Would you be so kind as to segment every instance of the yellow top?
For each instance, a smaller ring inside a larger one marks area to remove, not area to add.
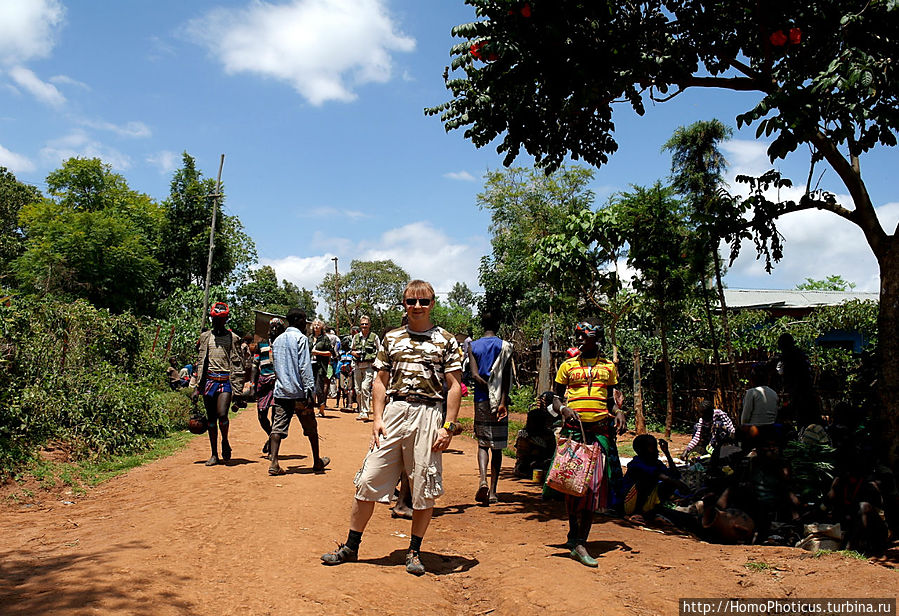
[[[610,408],[615,404],[610,401],[607,386],[618,384],[616,367],[611,361],[601,358],[586,358],[578,356],[562,362],[554,381],[567,386],[567,406],[577,412],[582,422],[594,422],[610,417]]]

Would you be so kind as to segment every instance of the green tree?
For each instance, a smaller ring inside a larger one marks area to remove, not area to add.
[[[824,279],[805,278],[805,282],[796,285],[796,290],[825,291],[851,291],[856,287],[855,283],[848,281],[837,275],[831,275]]]
[[[482,258],[479,273],[480,284],[485,290],[481,306],[488,306],[498,320],[515,328],[525,328],[529,337],[543,330],[546,313],[568,315],[567,320],[573,320],[576,306],[575,298],[554,286],[534,261],[534,248],[542,238],[564,232],[568,217],[591,209],[594,197],[588,187],[594,173],[585,167],[564,167],[549,176],[531,169],[517,168],[487,172],[484,192],[478,195],[479,206],[491,212],[491,254]],[[564,331],[569,332],[570,323],[565,322]]]
[[[24,234],[19,223],[19,213],[25,205],[38,202],[42,199],[41,193],[35,187],[19,182],[13,173],[0,165],[0,285],[10,285],[11,264],[14,259],[21,255],[24,250]]]
[[[163,267],[161,279],[161,291],[165,294],[192,284],[201,285],[205,282],[209,248],[209,233],[212,215],[213,199],[209,198],[215,191],[215,179],[205,178],[197,168],[194,158],[185,152],[182,156],[182,167],[173,174],[169,198],[164,202],[165,226],[159,252],[159,260]],[[211,279],[211,285],[230,284],[239,281],[244,271],[256,258],[255,243],[245,232],[242,224],[237,216],[225,214],[219,209],[217,220]],[[217,200],[220,208],[223,198]]]
[[[473,291],[463,282],[456,282],[450,291],[447,295],[447,302],[452,305],[462,307],[470,309],[476,305],[477,299]]]
[[[465,334],[472,330],[472,325],[473,317],[470,308],[462,305],[451,303],[444,303],[437,300],[431,314],[431,318],[434,323],[442,327],[453,334]]]
[[[618,261],[626,252],[625,239],[614,220],[615,208],[604,208],[599,210],[584,209],[570,213],[562,230],[540,239],[533,254],[533,265],[544,274],[547,281],[560,291],[566,292],[577,299],[578,303],[583,303],[604,314],[611,340],[613,362],[618,363],[617,325],[620,320],[632,307],[633,295],[620,293],[622,285],[618,269]]]
[[[372,318],[372,329],[379,333],[389,328],[399,325],[402,313],[399,309],[403,291],[410,278],[408,274],[390,259],[372,261],[352,260],[349,272],[339,276],[339,318],[342,330],[356,324],[364,313]],[[335,274],[328,274],[317,288],[320,295],[331,309],[331,321],[336,317],[333,307],[335,303]]]
[[[701,275],[710,261],[714,273],[720,312],[729,364],[731,368],[736,364],[728,321],[726,304],[722,279],[723,267],[719,253],[719,245],[723,238],[738,247],[742,235],[734,230],[742,223],[744,211],[741,202],[727,192],[724,178],[727,162],[719,147],[720,143],[732,136],[732,129],[714,118],[710,121],[698,121],[686,127],[679,127],[665,144],[664,149],[672,153],[672,185],[684,199],[687,206],[687,216],[695,230],[699,250],[695,252],[695,265]],[[716,339],[713,344],[719,387],[723,386],[721,368]],[[701,276],[703,297],[708,302],[705,282],[706,276]],[[706,314],[713,335],[711,308],[707,306]]]
[[[690,235],[682,205],[674,196],[674,190],[658,182],[649,188],[636,186],[631,192],[621,194],[612,205],[614,223],[628,245],[627,262],[637,273],[633,280],[634,289],[643,296],[643,302],[653,316],[661,344],[661,355],[666,377],[666,413],[665,432],[666,438],[670,436],[674,410],[673,380],[668,345],[669,331],[681,312],[693,282],[686,252]]]
[[[235,313],[232,319],[232,328],[245,333],[253,331],[256,309],[283,315],[291,308],[298,307],[305,310],[309,318],[316,316],[316,305],[311,291],[300,288],[295,284],[283,279],[279,285],[276,271],[270,266],[263,266],[246,272],[244,279],[235,291]]]
[[[863,158],[873,150],[897,145],[899,95],[895,51],[899,45],[899,4],[892,0],[825,2],[809,0],[747,4],[718,0],[701,4],[685,0],[659,0],[645,4],[589,0],[531,0],[525,12],[516,3],[493,0],[468,0],[480,21],[454,27],[453,34],[464,40],[452,48],[452,68],[464,70],[464,76],[445,80],[454,99],[425,112],[440,115],[447,130],[464,129],[466,137],[480,148],[500,138],[498,149],[509,166],[524,149],[549,170],[560,166],[567,155],[600,167],[615,150],[613,103],[624,100],[641,116],[647,99],[663,103],[690,88],[726,89],[753,93],[749,110],[737,117],[737,126],[757,124],[757,134],[773,138],[767,151],[773,162],[805,144],[811,149],[810,169],[799,201],[771,201],[767,191],[791,183],[774,170],[758,178],[742,178],[752,189],[750,230],[767,265],[781,257],[780,235],[772,231],[772,220],[789,212],[812,209],[833,213],[858,226],[877,260],[881,278],[879,329],[887,332],[899,319],[899,235],[881,224],[862,176]],[[895,466],[899,449],[899,336],[881,336],[879,351],[885,448]],[[833,195],[812,187],[814,167],[823,161],[834,170],[851,197],[851,208],[839,204]]]
[[[155,257],[164,215],[159,206],[148,196],[131,190],[123,177],[112,172],[110,167],[97,159],[72,158],[47,176],[49,198],[23,206],[19,219],[26,236],[25,252],[13,262],[16,273],[26,291],[56,295],[66,299],[85,298],[96,306],[118,311],[133,310],[139,313],[148,313],[161,267]]]

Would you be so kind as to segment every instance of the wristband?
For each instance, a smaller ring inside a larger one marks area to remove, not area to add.
[[[463,430],[461,424],[454,422],[446,421],[442,427],[448,432],[452,435],[457,435],[461,434]]]

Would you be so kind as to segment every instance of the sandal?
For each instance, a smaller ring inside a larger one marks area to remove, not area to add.
[[[277,467],[271,468],[271,466],[268,470],[268,474],[271,476],[278,476],[283,475],[287,472],[284,469],[279,466]]]
[[[313,472],[320,474],[325,472],[325,468],[329,465],[330,461],[330,457],[321,457],[318,462],[315,463],[313,467]]]

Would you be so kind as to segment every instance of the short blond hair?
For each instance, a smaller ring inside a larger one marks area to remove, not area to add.
[[[312,321],[311,325],[312,327],[312,331],[314,332],[316,325],[320,325],[322,327],[322,331],[324,334],[325,323],[320,319],[317,318]]]
[[[435,293],[431,284],[425,281],[418,279],[409,281],[403,293],[403,299],[406,299],[412,293],[426,292],[432,300],[435,298]]]

